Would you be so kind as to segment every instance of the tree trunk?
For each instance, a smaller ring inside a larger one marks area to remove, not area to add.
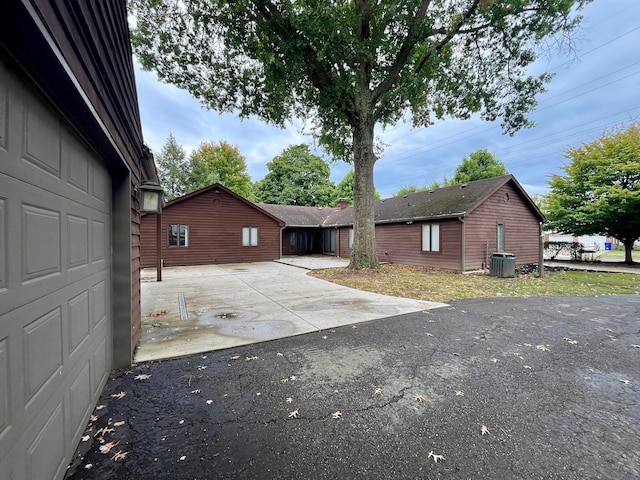
[[[351,252],[349,269],[375,268],[379,266],[376,252],[374,214],[373,204],[374,200],[374,189],[373,172],[376,159],[373,148],[374,130],[374,121],[365,121],[363,125],[353,128],[354,168],[354,240]]]
[[[632,253],[634,244],[636,239],[635,239],[627,241],[623,242],[623,243],[625,247],[625,264],[633,264]]]

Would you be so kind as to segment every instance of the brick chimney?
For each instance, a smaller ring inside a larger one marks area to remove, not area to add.
[[[337,202],[336,207],[336,211],[340,211],[350,206],[350,204],[348,200],[343,198],[340,198]]]

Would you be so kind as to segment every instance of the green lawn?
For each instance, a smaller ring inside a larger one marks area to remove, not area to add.
[[[513,297],[542,296],[562,296],[624,294],[640,294],[640,275],[584,272],[580,271],[548,273],[542,280],[532,275],[525,275],[510,279],[504,279],[478,274],[460,274],[419,267],[387,264],[376,270],[353,271],[346,269],[333,269],[314,271],[310,275],[342,285],[370,292],[423,300],[443,302],[468,298],[507,296]]]

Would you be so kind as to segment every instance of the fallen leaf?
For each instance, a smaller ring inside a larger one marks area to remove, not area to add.
[[[283,353],[279,352],[276,354],[276,355],[280,357],[283,357],[284,356]]]
[[[413,396],[413,399],[418,402],[421,402],[425,400],[425,397],[423,395],[417,394]]]
[[[337,411],[331,414],[333,419],[338,419],[342,418],[342,413],[339,411]]]
[[[286,400],[286,403],[290,403],[288,404],[292,403],[293,400],[292,397],[288,397]]]
[[[452,355],[455,356],[459,356],[461,355],[457,352],[453,352]]]
[[[326,336],[322,336],[322,339],[326,339],[329,338],[325,335]]]
[[[151,377],[153,375],[147,374],[140,374],[136,376],[135,375],[134,380],[145,380]]]
[[[260,357],[254,356],[249,356],[251,357],[247,357],[246,356],[245,361],[254,361],[258,359]]]
[[[456,390],[455,393],[456,396],[464,396],[464,392],[460,390]]]
[[[209,405],[211,405],[213,402],[213,400],[208,400],[205,402]]]
[[[121,399],[125,397],[126,395],[126,393],[122,391],[116,394],[112,394],[111,396],[112,398]]]
[[[549,348],[546,346],[542,344],[536,346],[536,349],[543,351],[549,351]]]
[[[90,435],[86,435],[84,436],[80,439],[84,442],[88,441],[91,438]]]
[[[100,446],[99,449],[100,453],[105,454],[109,453],[112,449],[120,443],[119,441],[117,442],[110,442],[106,444]]]
[[[289,413],[287,418],[297,418],[299,417],[299,413],[298,409],[295,410]]]
[[[125,425],[125,421],[121,421],[114,423],[114,427],[119,427]]]
[[[90,417],[90,421],[93,422],[97,421],[98,419],[99,418],[95,415],[91,415]],[[96,409],[98,409],[97,406]]]
[[[242,357],[239,356],[241,355],[235,355],[231,357],[230,356],[230,360],[237,360]]]
[[[375,395],[381,395],[382,393],[382,389],[380,388],[376,388],[374,392]]]
[[[524,368],[527,369],[532,369],[532,367],[528,365],[524,365]]]
[[[491,358],[491,360],[493,363],[497,363],[500,361],[496,358]]]
[[[291,381],[295,381],[297,380],[297,376],[296,375],[292,375],[289,377]]]
[[[184,455],[182,456],[181,456],[179,460],[182,461],[186,460],[186,456]]]
[[[444,457],[445,456],[436,454],[432,451],[430,451],[428,457],[433,459],[434,463],[436,463],[440,460],[444,460]]]
[[[481,427],[480,432],[481,430],[481,435],[484,435],[489,433],[489,431],[487,427],[483,424]]]
[[[127,455],[130,452],[125,452],[119,451],[113,455],[112,460],[117,461],[123,460]]]
[[[200,389],[197,389],[193,390],[189,393],[194,394],[200,394],[201,392],[201,390]]]
[[[622,383],[626,385],[632,385],[632,382],[630,380],[624,379],[626,380],[621,380]]]
[[[432,334],[428,332],[426,332],[425,335],[429,337],[433,337],[433,334]]]
[[[100,429],[94,434],[94,437],[99,436],[97,435],[103,436],[108,433],[112,433],[114,430],[115,429],[111,428],[104,427]]]
[[[287,378],[283,378],[279,381],[281,381],[281,383],[286,383],[290,380]]]
[[[184,424],[185,420],[184,422],[184,419],[181,419],[179,422],[180,425]]]
[[[94,409],[99,410],[104,409],[105,407],[105,405],[99,405]],[[97,416],[96,419],[97,421]]]
[[[208,367],[203,365],[202,366],[198,366],[197,369],[200,371],[202,371],[206,369]]]
[[[631,348],[640,348],[640,344],[633,344],[632,343]]]
[[[91,463],[88,464],[83,467],[86,469],[91,469],[93,466],[93,464],[89,464]]]

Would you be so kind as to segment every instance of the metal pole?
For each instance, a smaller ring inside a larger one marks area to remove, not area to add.
[[[158,282],[162,281],[162,256],[161,252],[162,242],[162,215],[161,211],[156,215],[157,233],[157,257],[156,261],[157,267],[156,265],[157,271],[157,280]]]

